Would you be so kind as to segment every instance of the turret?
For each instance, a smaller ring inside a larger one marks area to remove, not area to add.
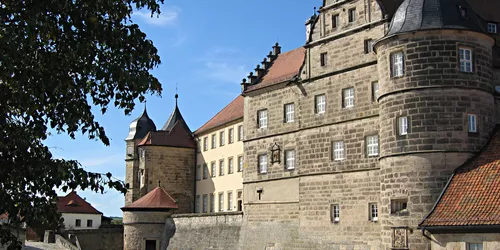
[[[480,149],[486,142],[494,126],[494,102],[492,80],[492,47],[495,41],[486,34],[481,20],[465,2],[460,0],[405,0],[396,12],[386,35],[375,44],[378,62],[379,84],[379,98],[381,190],[381,208],[382,241],[384,249],[392,247],[414,249],[427,249],[427,243],[417,229],[418,222],[426,216],[441,192],[453,170],[462,164]],[[408,245],[394,245],[394,235],[407,235]]]

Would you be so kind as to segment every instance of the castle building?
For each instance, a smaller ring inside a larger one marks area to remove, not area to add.
[[[200,128],[194,132],[195,139],[198,143],[198,150],[196,160],[196,186],[195,213],[209,213],[229,211],[242,211],[243,205],[243,186],[242,182],[243,158],[243,96],[239,96],[235,99]]]
[[[214,233],[230,228],[237,232],[234,249],[400,249],[423,250],[429,249],[492,250],[500,249],[500,195],[499,191],[500,167],[500,53],[498,29],[500,3],[483,0],[324,0],[321,8],[306,23],[306,42],[304,46],[282,53],[280,45],[276,44],[262,62],[241,82],[242,94],[192,135],[177,107],[166,125],[158,132],[146,112],[132,123],[127,141],[127,182],[132,186],[126,198],[128,205],[153,189],[152,184],[159,180],[166,184],[165,190],[175,198],[181,213],[243,210],[243,217],[222,220],[223,214],[213,215],[217,225],[227,222],[232,224],[219,228],[213,225]],[[217,242],[221,238],[202,241],[186,235],[177,237],[176,244],[189,237],[185,245],[205,246],[208,242]],[[186,232],[193,232],[197,216],[188,217],[177,224]],[[236,170],[229,174],[229,159],[233,159],[233,168],[240,167],[234,159],[242,156],[242,175]],[[207,219],[200,222],[204,230],[212,230]],[[244,202],[233,204],[235,192]],[[241,127],[243,141],[234,138]],[[236,107],[243,106],[243,115]]]

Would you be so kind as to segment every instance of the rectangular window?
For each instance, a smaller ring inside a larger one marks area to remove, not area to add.
[[[391,200],[391,214],[395,214],[408,211],[407,210],[407,199],[394,199],[396,200]]]
[[[342,141],[337,141],[333,143],[333,158],[335,161],[339,161],[344,160],[344,142]]]
[[[467,243],[467,250],[483,250],[483,244],[481,243]]]
[[[369,205],[369,220],[374,222],[378,221],[378,207],[376,203],[372,203],[370,204]]]
[[[259,155],[258,158],[259,173],[263,174],[267,173],[267,154],[261,154],[263,155]]]
[[[398,131],[399,135],[407,135],[408,133],[408,117],[404,116],[406,117],[399,117],[398,122]]]
[[[373,102],[377,102],[379,95],[379,83],[377,82],[373,82],[372,85],[372,100]]]
[[[219,160],[219,176],[224,176],[225,172],[224,171],[224,160],[222,159],[223,160]]]
[[[211,177],[216,177],[216,164],[217,163],[213,162],[211,164]]]
[[[198,165],[196,169],[196,180],[201,180],[201,165]]]
[[[343,108],[349,108],[354,107],[355,96],[354,95],[354,88],[343,89]]]
[[[366,148],[368,157],[378,156],[379,154],[378,135],[373,135],[375,136],[367,136],[366,139]]]
[[[268,120],[267,113],[267,109],[263,110],[258,111],[258,128],[267,128]]]
[[[460,71],[463,72],[469,73],[473,72],[472,52],[472,50],[468,48],[459,48],[459,53],[460,67]]]
[[[211,144],[211,148],[214,149],[216,148],[216,134],[212,134],[211,140],[212,138]]]
[[[365,54],[372,53],[373,51],[373,41],[372,39],[368,39],[364,41],[365,53]]]
[[[286,104],[284,107],[284,109],[285,123],[289,123],[294,122],[294,104],[292,103],[290,104]]]
[[[326,96],[323,94],[315,96],[315,113],[317,114],[321,114],[326,112]]]
[[[238,172],[242,172],[243,170],[243,156],[239,156],[238,159]]]
[[[339,14],[334,14],[336,15],[332,15],[332,29],[338,28],[337,27],[339,24]]]
[[[349,9],[348,13],[348,17],[349,23],[351,23],[355,21],[356,19],[356,9],[354,8],[350,9]]]
[[[219,211],[224,211],[224,193],[219,193]]]
[[[87,227],[91,227],[89,228],[93,227],[93,220],[87,220]]]
[[[234,172],[234,166],[233,162],[234,162],[232,157],[230,158],[228,158],[228,174],[233,174]]]
[[[468,132],[475,133],[477,132],[477,119],[476,115],[472,114],[468,114]]]
[[[227,194],[228,198],[228,209],[226,210],[231,211],[233,210],[233,193],[230,191],[229,190]]]
[[[220,142],[220,146],[224,146],[225,144],[225,131],[221,131],[219,136]]]
[[[210,213],[211,213],[215,212],[215,197],[213,193],[211,194],[210,195]]]
[[[285,158],[285,166],[287,170],[291,170],[295,169],[295,151],[293,150],[287,150],[284,152]]]
[[[487,28],[488,32],[494,34],[498,33],[497,32],[497,27],[498,27],[496,23],[488,23]]]
[[[227,143],[231,144],[234,143],[234,129],[232,128],[230,128],[228,132],[229,134],[229,142]]]
[[[196,196],[195,205],[195,213],[200,213],[200,195],[198,195]]]
[[[208,197],[205,193],[205,195],[203,195],[202,200],[202,213],[207,213],[208,205]]]
[[[204,137],[203,139],[204,143],[204,149],[202,150],[207,151],[208,149],[208,137]]]
[[[243,126],[241,125],[239,126],[238,127],[238,141],[242,141],[243,139],[243,134],[244,136],[243,131]]]
[[[340,206],[337,204],[332,204],[330,209],[332,210],[330,212],[331,216],[331,221],[335,223],[339,222],[340,220]]]
[[[81,220],[80,219],[76,219],[75,223],[75,227],[81,227]]]
[[[320,56],[320,65],[323,67],[327,66],[328,55],[327,52],[323,52],[325,53],[321,53]]]
[[[207,164],[203,164],[203,179],[207,179],[209,175],[209,172]]]
[[[391,73],[391,77],[402,77],[404,74],[404,56],[403,52],[398,52],[391,54],[391,66],[392,68]]]

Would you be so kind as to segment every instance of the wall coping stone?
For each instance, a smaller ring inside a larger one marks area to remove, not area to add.
[[[209,213],[199,213],[181,214],[175,214],[170,217],[174,218],[181,218],[200,217],[213,217],[228,216],[239,215],[243,216],[243,212],[241,211],[236,211],[232,212],[227,212]]]

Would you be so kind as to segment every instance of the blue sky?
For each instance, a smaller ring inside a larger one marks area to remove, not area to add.
[[[231,1],[227,0],[209,1],[194,1],[166,0],[162,8],[160,18],[150,18],[150,14],[145,11],[135,12],[132,18],[154,43],[158,49],[162,63],[153,73],[163,85],[162,97],[147,96],[148,113],[158,127],[162,127],[175,106],[174,98],[176,85],[178,85],[179,107],[188,124],[193,131],[202,125],[239,94],[241,80],[262,61],[276,41],[280,42],[284,52],[303,45],[305,41],[305,22],[313,13],[313,7],[319,7],[323,2],[319,0],[277,0]],[[84,135],[72,140],[65,134],[51,136],[46,142],[56,158],[72,159],[77,160],[89,171],[103,173],[110,172],[116,177],[124,181],[125,171],[125,144],[124,139],[127,135],[130,122],[141,114],[144,104],[138,103],[131,116],[125,116],[122,110],[112,108],[103,116],[95,109],[96,119],[105,129],[111,144],[108,148],[99,141],[91,141]],[[116,191],[108,189],[104,195],[80,191],[79,194],[107,216],[122,216],[121,208],[124,204],[124,197]]]

